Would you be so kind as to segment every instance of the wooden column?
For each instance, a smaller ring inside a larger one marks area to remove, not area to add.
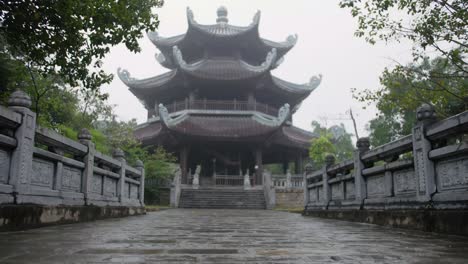
[[[181,178],[182,184],[188,184],[187,172],[188,170],[187,162],[188,158],[188,148],[185,146],[181,148],[180,153],[179,160],[181,171],[182,180]]]
[[[255,110],[255,98],[253,92],[249,92],[248,95],[248,109],[253,110]]]
[[[159,102],[156,100],[154,104],[154,114],[155,116],[159,116]]]
[[[303,158],[301,153],[296,159],[295,162],[295,174],[301,174],[302,172],[303,162]]]
[[[283,173],[285,176],[289,168],[289,161],[286,157],[283,162]]]
[[[255,157],[256,175],[256,183],[257,185],[261,185],[262,183],[263,171],[263,167],[262,152],[261,148],[256,148],[255,151]]]

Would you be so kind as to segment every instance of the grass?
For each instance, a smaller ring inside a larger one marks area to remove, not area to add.
[[[147,212],[152,212],[164,210],[171,208],[169,205],[146,205],[145,208]]]
[[[304,209],[303,207],[275,207],[274,210],[279,211],[281,211],[293,213],[301,213],[305,210]]]

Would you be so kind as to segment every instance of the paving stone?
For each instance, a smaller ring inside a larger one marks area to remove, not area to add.
[[[334,220],[309,217],[285,212],[258,210],[173,209],[140,216],[42,228],[18,232],[10,232],[0,233],[0,262],[13,264],[22,263],[465,263],[468,258],[468,238],[428,233]]]

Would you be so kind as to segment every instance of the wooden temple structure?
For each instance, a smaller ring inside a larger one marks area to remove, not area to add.
[[[136,137],[146,146],[162,146],[168,151],[176,154],[181,167],[182,183],[190,183],[191,174],[199,167],[200,185],[213,184],[242,184],[242,176],[249,172],[253,185],[262,185],[263,164],[282,163],[285,169],[290,162],[295,162],[296,173],[300,173],[304,157],[308,157],[308,150],[313,134],[293,126],[292,115],[299,107],[302,101],[320,84],[321,76],[312,77],[308,84],[295,84],[273,76],[271,71],[280,65],[286,53],[293,48],[297,40],[297,36],[290,36],[283,42],[276,42],[264,39],[259,36],[260,11],[255,16],[249,26],[235,26],[228,23],[227,9],[221,6],[217,12],[216,24],[204,25],[197,23],[191,10],[187,8],[188,31],[184,34],[166,38],[160,36],[155,32],[148,33],[148,37],[161,52],[156,55],[156,60],[170,71],[158,76],[139,80],[131,77],[128,71],[119,69],[118,76],[144,105],[148,112],[147,122],[139,126],[135,132]]]

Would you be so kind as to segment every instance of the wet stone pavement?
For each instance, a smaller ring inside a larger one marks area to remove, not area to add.
[[[144,216],[140,216],[42,228],[19,232],[0,233],[0,263],[468,263],[468,238],[434,234],[362,224],[308,217],[304,217],[298,214],[274,211],[236,210],[207,210],[175,209],[150,213]]]

